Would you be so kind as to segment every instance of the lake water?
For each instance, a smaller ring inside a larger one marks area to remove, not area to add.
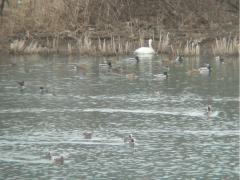
[[[184,60],[183,64],[176,64],[167,60],[165,56],[158,56],[151,58],[141,58],[139,64],[128,57],[111,58],[95,57],[27,56],[18,56],[0,55],[0,179],[131,179],[232,179],[239,179],[239,64],[238,58],[225,58],[224,64],[219,63],[212,57],[189,58]],[[189,69],[203,66],[206,63],[212,64],[212,74],[198,74],[190,75],[186,73]],[[64,159],[64,165],[53,164],[53,160],[43,158],[49,150],[56,157],[63,155]],[[136,142],[134,148],[123,142],[123,138],[132,133]],[[168,79],[154,76],[163,72],[166,65],[170,67]],[[111,70],[100,64],[109,59],[113,62]],[[87,131],[93,131],[93,139],[85,139],[83,135]],[[16,81],[25,81],[25,89],[21,90]],[[213,111],[208,117],[207,112],[208,103],[212,106]],[[73,69],[75,63],[80,67]],[[39,88],[44,87],[43,93]]]

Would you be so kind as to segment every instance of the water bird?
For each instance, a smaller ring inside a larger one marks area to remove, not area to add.
[[[168,72],[166,71],[162,74],[157,74],[153,75],[154,79],[154,80],[167,79],[168,77]]]
[[[140,61],[138,56],[136,56],[133,58],[124,59],[123,61],[128,64],[136,64],[137,63],[138,65],[139,61]]]
[[[170,70],[169,66],[165,66],[161,68],[164,70],[162,71],[166,72],[170,71]]]
[[[46,93],[48,93],[48,90],[42,86],[39,87],[40,91],[41,94]]]
[[[200,74],[200,73],[199,69],[193,69],[195,68],[192,69],[187,71],[186,73],[189,75],[196,75]]]
[[[87,68],[87,64],[74,64],[72,68],[72,70],[79,71],[79,70],[83,70],[83,71],[87,70],[88,66]]]
[[[17,81],[17,82],[20,86],[24,86],[24,81]]]
[[[134,80],[138,78],[138,76],[133,73],[129,74],[127,74],[126,77],[128,80]]]
[[[212,113],[212,106],[210,105],[208,105],[207,109],[207,113],[208,119]]]
[[[218,61],[223,64],[224,62],[224,58],[220,56],[218,56],[214,59],[216,59],[216,61]]]
[[[93,132],[84,132],[83,135],[85,139],[92,139]]]
[[[128,145],[134,146],[135,144],[135,140],[132,134],[131,135],[130,133],[128,137],[124,139],[124,142],[130,144]]]
[[[25,87],[25,82],[23,81],[17,81],[18,85],[19,83],[20,89],[21,90],[23,90]]]
[[[210,64],[206,64],[205,67],[202,67],[198,69],[200,74],[202,74],[211,73],[212,69],[211,65]]]
[[[43,156],[44,159],[48,159],[51,160],[52,159],[52,155],[50,151],[49,150],[47,154]]]
[[[108,67],[111,68],[112,68],[112,62],[108,60],[107,63]]]
[[[176,58],[175,62],[178,63],[183,63],[184,60],[182,55],[180,55]]]
[[[105,69],[108,68],[108,69],[112,68],[112,63],[109,59],[108,61],[104,61],[104,63],[99,64],[99,68]]]
[[[152,47],[152,39],[149,39],[149,47],[141,47],[135,50],[134,53],[135,54],[155,54],[155,52],[153,48]]]
[[[211,105],[208,105],[207,110],[209,112],[213,111],[212,110],[212,109]]]
[[[210,74],[212,72],[212,68],[211,65],[207,64],[206,63],[205,67],[203,67],[196,69],[192,69],[187,72],[187,74],[191,75],[195,75],[202,74],[202,75],[206,74]]]
[[[64,160],[63,156],[58,157],[54,158],[54,163],[59,165],[63,165],[64,164]]]

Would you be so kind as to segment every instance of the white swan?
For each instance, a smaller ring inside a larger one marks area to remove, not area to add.
[[[153,48],[152,47],[152,39],[149,39],[149,47],[141,47],[135,50],[134,53],[135,54],[155,54],[155,52]]]

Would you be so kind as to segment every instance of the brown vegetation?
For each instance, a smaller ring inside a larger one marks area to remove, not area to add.
[[[6,3],[0,22],[0,45],[4,38],[12,40],[11,48],[14,47],[13,51],[17,52],[21,49],[28,53],[35,49],[33,52],[58,52],[64,49],[69,53],[79,52],[82,54],[95,54],[99,53],[104,54],[129,53],[135,48],[143,44],[145,39],[152,38],[155,40],[154,48],[159,52],[192,55],[199,55],[199,47],[205,38],[220,38],[227,37],[230,32],[234,35],[238,34],[239,0],[156,0],[57,0],[22,0],[20,1],[10,1],[9,5]],[[16,39],[19,39],[20,48],[16,48]],[[236,39],[234,46],[238,44],[239,39]],[[216,41],[215,50],[218,46],[219,42]]]

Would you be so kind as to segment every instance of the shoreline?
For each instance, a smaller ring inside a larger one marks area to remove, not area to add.
[[[0,52],[3,52],[17,54],[48,54],[83,55],[106,56],[124,55],[133,54],[134,50],[142,46],[147,46],[147,42],[149,38],[153,38],[153,47],[157,54],[166,54],[172,56],[182,55],[187,56],[198,56],[201,54],[205,54],[217,56],[219,55],[224,56],[238,56],[240,51],[239,38],[236,32],[223,32],[213,33],[216,31],[207,31],[204,33],[199,33],[200,30],[194,30],[190,31],[175,31],[169,32],[163,31],[155,34],[138,37],[137,36],[130,38],[128,34],[124,36],[116,36],[110,35],[101,36],[96,32],[86,33],[86,35],[74,35],[70,32],[63,34],[54,35],[54,33],[29,33],[29,31],[22,33],[17,33],[14,35],[0,38]],[[230,43],[232,47],[231,52],[229,49]],[[197,45],[200,49],[198,53]],[[217,47],[220,43],[221,47]],[[216,52],[213,51],[215,47]]]

